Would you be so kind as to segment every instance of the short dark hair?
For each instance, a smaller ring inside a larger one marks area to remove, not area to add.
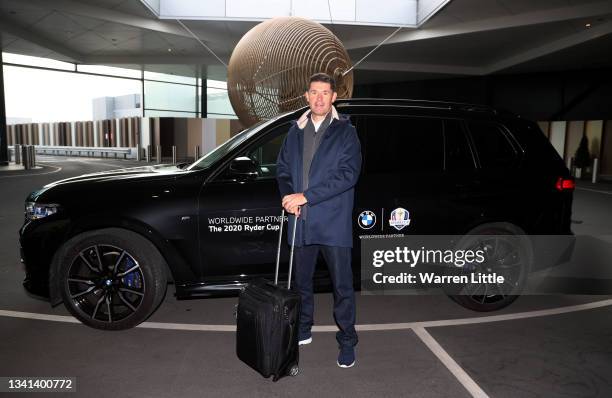
[[[308,86],[307,91],[310,89],[310,86],[312,82],[320,82],[329,83],[331,88],[334,93],[336,89],[336,83],[334,78],[325,73],[315,73],[310,77]]]

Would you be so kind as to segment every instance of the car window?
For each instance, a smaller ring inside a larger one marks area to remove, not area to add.
[[[276,166],[278,155],[290,126],[289,122],[276,128],[271,133],[266,136],[270,137],[263,143],[249,150],[246,155],[250,158],[257,161],[259,166],[259,173],[258,178],[270,178],[276,176]]]
[[[443,148],[442,121],[438,119],[412,117],[367,115],[358,117],[356,122],[358,131],[362,142],[363,172],[367,174],[394,174],[416,172],[438,172],[442,170],[444,157]]]
[[[474,160],[467,137],[461,125],[461,122],[457,120],[446,120],[444,125],[445,155],[444,169],[451,172],[456,171],[462,171],[471,170],[475,168]]]
[[[501,169],[510,168],[514,163],[516,159],[516,153],[501,126],[497,123],[484,121],[470,121],[468,124],[475,146],[480,164],[483,169]]]
[[[186,170],[199,170],[208,168],[222,158],[246,141],[277,120],[287,115],[289,113],[283,113],[269,120],[261,121],[237,134],[202,157],[186,168]]]

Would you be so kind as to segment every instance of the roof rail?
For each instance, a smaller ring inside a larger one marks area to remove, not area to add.
[[[405,99],[392,99],[370,98],[353,98],[349,99],[339,99],[335,101],[335,104],[348,104],[371,105],[382,105],[415,106],[427,108],[438,108],[442,107],[454,110],[458,110],[476,112],[487,112],[497,114],[497,110],[488,106],[473,104],[456,102],[440,101]]]

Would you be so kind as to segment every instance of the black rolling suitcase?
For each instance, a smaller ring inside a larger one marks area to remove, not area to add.
[[[274,283],[264,279],[254,280],[240,292],[236,314],[237,322],[236,351],[238,358],[267,378],[273,375],[273,381],[277,381],[282,377],[289,375],[296,376],[299,371],[298,363],[299,359],[298,338],[299,318],[301,302],[299,294],[290,290],[295,234],[295,229],[297,225],[297,217],[295,217],[289,265],[287,288],[278,285],[278,277],[284,218],[285,213],[283,209],[282,213]]]

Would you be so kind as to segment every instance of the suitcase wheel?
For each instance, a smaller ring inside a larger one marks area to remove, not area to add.
[[[289,373],[289,375],[294,377],[298,375],[299,373],[299,366],[297,365],[293,365],[290,370]]]

